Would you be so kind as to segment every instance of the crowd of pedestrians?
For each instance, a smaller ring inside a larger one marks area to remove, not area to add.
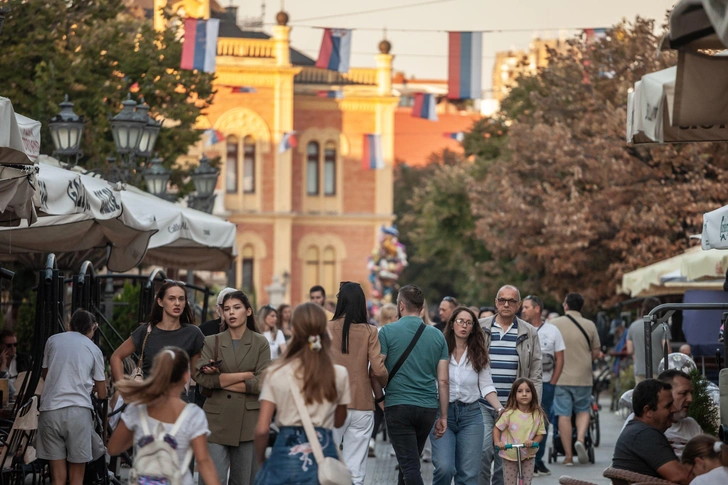
[[[159,473],[174,483],[192,484],[195,466],[199,473],[199,485],[318,483],[322,472],[334,477],[330,483],[365,483],[367,456],[372,456],[374,439],[384,426],[396,457],[400,484],[422,484],[421,460],[430,443],[434,485],[513,484],[521,473],[525,485],[550,472],[542,461],[550,423],[557,428],[567,466],[587,462],[587,437],[592,401],[592,364],[602,348],[595,324],[582,316],[583,297],[569,292],[563,302],[564,315],[546,321],[544,302],[534,294],[522,299],[518,288],[507,284],[496,293],[493,307],[467,307],[452,297],[444,297],[438,306],[439,323],[430,324],[423,292],[413,284],[401,287],[395,303],[381,307],[378,322],[372,322],[363,288],[356,282],[341,282],[334,312],[326,312],[324,288],[312,287],[309,302],[295,307],[266,305],[256,311],[246,293],[227,287],[217,294],[217,318],[196,326],[183,283],[168,281],[159,288],[151,314],[110,357],[112,383],[121,417],[107,444],[110,456],[133,448],[132,482],[147,483]],[[107,387],[101,350],[91,341],[97,325],[92,314],[79,309],[70,320],[70,331],[49,338],[42,363],[46,382],[39,408],[38,457],[49,461],[54,485],[83,483],[84,465],[95,459],[92,393],[105,400]],[[693,390],[689,376],[678,370],[667,370],[656,379],[642,379],[633,393],[634,414],[628,418],[615,448],[612,466],[680,483],[717,483],[725,479],[728,450],[701,430],[697,422],[687,416]],[[20,354],[8,350],[16,336],[0,334],[6,346],[0,370],[11,374],[26,364]],[[629,331],[636,350],[644,339],[637,324]],[[327,459],[342,460],[346,476]],[[517,449],[505,449],[508,444],[525,445]],[[662,345],[669,335],[657,336]]]

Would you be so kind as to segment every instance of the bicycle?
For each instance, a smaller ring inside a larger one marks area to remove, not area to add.
[[[511,449],[516,449],[516,453],[518,466],[518,474],[517,481],[516,485],[524,485],[524,479],[522,471],[521,462],[521,457],[520,448],[524,448],[526,444],[520,443],[522,444],[506,444],[505,447],[506,450]],[[539,448],[539,443],[535,442],[530,446],[533,448]],[[496,451],[500,451],[500,449],[497,445],[495,448]]]

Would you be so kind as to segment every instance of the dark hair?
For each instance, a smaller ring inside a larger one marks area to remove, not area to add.
[[[691,381],[691,379],[689,375],[683,371],[678,369],[668,369],[659,374],[657,378],[660,381],[668,383],[672,385],[676,377],[681,377]]]
[[[548,424],[548,417],[543,409],[539,404],[539,397],[536,390],[535,385],[529,378],[519,378],[514,381],[512,386],[506,403],[504,407],[507,410],[518,410],[517,393],[518,388],[523,384],[526,383],[531,391],[532,395],[532,399],[528,409],[531,414],[537,413],[540,414],[542,421],[544,425]]]
[[[280,305],[279,305],[277,309],[277,325],[278,329],[283,330],[282,314],[285,309],[290,308],[290,305],[284,303]],[[289,328],[290,326],[290,320],[289,322]]]
[[[479,316],[480,318],[480,314],[487,311],[492,313],[495,314],[497,313],[497,309],[495,307],[491,306],[481,306],[479,310],[478,318]]]
[[[643,301],[642,308],[642,316],[646,315],[655,308],[661,304],[660,300],[655,297],[648,297]]]
[[[257,330],[256,322],[252,306],[246,294],[242,291],[236,290],[236,291],[228,293],[223,297],[223,301],[221,303],[221,307],[224,307],[225,302],[231,299],[236,299],[242,302],[246,309],[250,309],[251,311],[250,315],[248,315],[246,321],[246,325],[247,329],[251,330],[259,334],[258,328]],[[221,325],[225,322],[224,315],[221,318]],[[226,328],[228,326],[225,324]]]
[[[7,329],[3,329],[0,333],[0,343],[4,343],[5,338],[10,337],[17,337],[15,332],[13,330]]]
[[[543,311],[544,307],[543,301],[537,296],[533,295],[528,295],[522,300],[524,301],[529,300],[533,302],[534,306],[535,306],[539,307],[540,311]],[[568,307],[571,308],[571,306]]]
[[[276,308],[271,305],[267,304],[259,309],[257,319],[260,326],[259,331],[261,333],[266,331],[266,319],[270,313],[276,313],[276,317],[275,330],[278,331],[278,325],[277,312]],[[276,334],[278,332],[274,332],[274,339]]]
[[[368,324],[366,297],[361,287],[358,283],[350,282],[342,282],[337,297],[338,298],[334,315],[332,320],[336,320],[344,316],[344,321],[342,335],[341,350],[342,354],[348,354],[349,329],[351,324]]]
[[[719,440],[713,436],[705,434],[701,434],[693,437],[684,447],[681,457],[681,463],[694,466],[696,458],[710,459],[714,460],[719,459],[722,465],[728,467],[728,445],[721,443],[720,448],[721,452],[716,452],[715,445]]]
[[[454,297],[448,296],[444,296],[446,297],[443,297],[442,301],[445,301],[449,303],[454,307],[452,308],[456,308],[460,306],[461,306],[458,300]]]
[[[309,295],[312,293],[317,292],[321,292],[324,299],[326,298],[326,293],[324,288],[320,285],[316,285],[312,287],[311,287],[309,291]]]
[[[455,322],[457,315],[463,312],[467,312],[471,317],[473,323],[471,332],[467,339],[466,344],[468,356],[468,360],[476,373],[480,373],[487,365],[488,361],[488,354],[485,343],[484,333],[474,312],[468,307],[460,306],[455,309],[450,317],[444,330],[444,334],[448,347],[449,355],[452,355],[456,347],[456,341],[454,329]]]
[[[77,309],[73,314],[70,321],[70,329],[73,331],[78,332],[84,335],[88,334],[92,330],[93,326],[96,322],[94,315],[87,311],[82,309]]]
[[[565,298],[565,302],[569,309],[570,310],[580,312],[582,309],[584,304],[584,300],[582,296],[578,293],[568,293]]]
[[[155,325],[162,321],[163,315],[163,308],[159,305],[158,300],[163,300],[168,290],[173,287],[185,288],[184,284],[180,282],[169,280],[165,280],[156,295],[152,309],[148,318],[148,323]],[[194,325],[194,314],[191,309],[185,293],[185,305],[180,317],[180,325]]]
[[[651,410],[657,410],[659,399],[659,395],[660,391],[665,390],[671,391],[672,387],[670,384],[656,379],[646,379],[638,384],[635,388],[632,395],[633,410],[636,417],[643,417],[645,405]]]
[[[152,403],[167,393],[170,386],[179,383],[189,369],[189,356],[185,351],[177,347],[167,346],[158,352],[154,358],[152,367],[149,376],[141,382],[128,379],[120,380],[114,385],[125,402],[133,402],[143,404]]]
[[[415,311],[419,313],[422,309],[424,304],[424,295],[420,288],[414,285],[407,285],[399,289],[397,301],[402,301],[408,311]]]

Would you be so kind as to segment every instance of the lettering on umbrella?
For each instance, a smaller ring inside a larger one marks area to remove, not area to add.
[[[84,189],[79,176],[68,182],[67,194],[74,203],[75,207],[79,209],[83,212],[90,210],[90,204],[84,190]]]
[[[181,222],[183,223],[176,223],[168,227],[168,231],[171,233],[177,232],[181,230],[188,230],[188,226],[186,222]]]
[[[103,214],[110,214],[119,211],[121,208],[117,201],[115,196],[109,188],[105,188],[97,191],[94,191],[94,195],[101,200],[101,205],[100,212]]]

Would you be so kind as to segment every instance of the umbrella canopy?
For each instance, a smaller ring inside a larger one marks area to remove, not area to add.
[[[725,273],[728,268],[728,252],[718,250],[702,251],[698,245],[689,249],[682,254],[627,273],[623,276],[621,288],[622,292],[634,297],[655,293],[655,287],[668,286],[670,281],[689,282],[710,279],[719,279],[721,287]],[[688,286],[684,284],[673,285],[680,288]]]
[[[662,45],[663,49],[676,49],[680,48],[693,50],[702,49],[723,49],[728,47],[728,6],[726,2],[711,0],[682,0],[674,8],[670,16],[669,32]]]
[[[153,214],[138,214],[125,205],[123,191],[100,178],[60,168],[57,161],[49,157],[42,156],[37,179],[38,190],[35,196],[36,204],[43,213],[31,227],[25,221],[15,228],[0,228],[0,261],[24,261],[27,265],[44,260],[44,255],[51,252],[57,253],[62,261],[70,267],[75,266],[77,257],[107,262],[109,270],[122,272],[127,271],[140,264],[146,252],[150,238],[159,230]]]
[[[703,230],[701,236],[701,245],[704,250],[717,249],[728,249],[728,205],[704,214],[703,219]]]

